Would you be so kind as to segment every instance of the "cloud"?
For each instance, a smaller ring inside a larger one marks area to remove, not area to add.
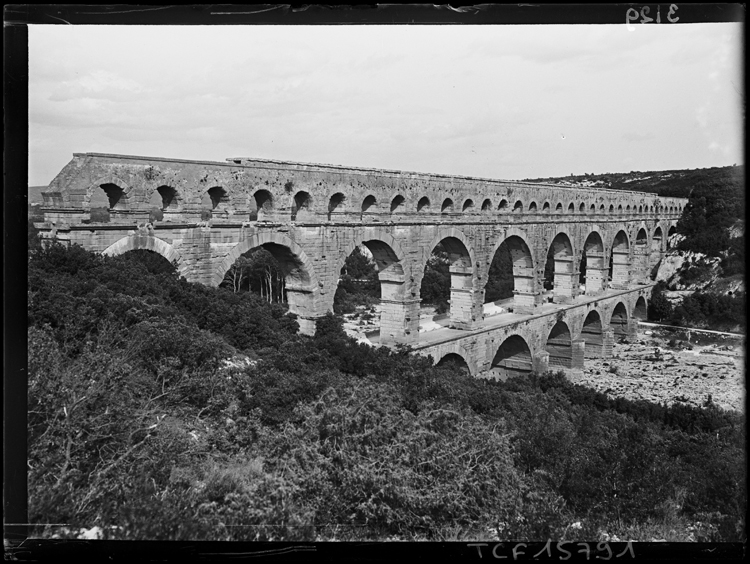
[[[660,168],[694,167],[713,163],[739,161],[741,112],[736,88],[741,73],[731,65],[741,60],[738,26],[717,25],[641,26],[631,33],[621,26],[31,26],[29,36],[30,177],[40,185],[59,172],[46,163],[68,162],[72,151],[132,152],[211,160],[237,154],[507,178],[516,172],[528,177],[620,167],[623,152],[633,158],[632,168],[648,169],[646,162],[661,162]],[[59,153],[56,157],[31,155],[38,148]],[[720,149],[708,149],[712,139],[721,141]],[[676,56],[687,49],[689,58]],[[42,141],[55,138],[53,147]]]

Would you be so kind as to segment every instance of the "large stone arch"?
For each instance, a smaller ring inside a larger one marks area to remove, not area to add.
[[[553,265],[553,301],[556,303],[565,303],[569,301],[578,294],[577,289],[578,281],[575,275],[575,249],[573,245],[574,239],[568,234],[566,229],[558,229],[555,235],[550,242],[545,258],[551,257]]]
[[[114,175],[110,174],[99,178],[88,187],[84,196],[83,205],[84,209],[89,210],[91,198],[95,190],[104,189],[101,187],[108,185],[113,185],[119,188],[122,192],[122,209],[128,209],[130,202],[130,193],[133,187]]]
[[[648,265],[650,272],[650,278],[654,279],[657,271],[657,267],[661,259],[664,252],[664,242],[665,238],[661,226],[656,225],[650,237],[650,249]]]
[[[584,319],[580,335],[580,337],[585,343],[584,354],[585,358],[599,358],[604,356],[604,347],[603,349],[604,340],[603,336],[604,334],[602,318],[601,314],[596,309],[592,309]]]
[[[436,234],[432,238],[427,246],[422,247],[421,261],[423,270],[434,248],[442,241],[447,238],[454,238],[461,242],[468,252],[469,259],[473,265],[475,261],[475,255],[472,243],[464,233],[460,229],[453,227],[446,227],[444,228],[439,228]]]
[[[406,197],[401,192],[397,192],[389,201],[389,214],[400,214],[405,212],[407,203]]]
[[[605,264],[604,240],[601,233],[597,228],[593,228],[587,233],[582,246],[582,255],[585,256],[585,294],[589,296],[597,295],[603,292],[605,288],[605,283],[608,271]]]
[[[392,264],[399,263],[402,277],[407,270],[405,262],[406,253],[402,247],[401,243],[383,228],[377,227],[361,227],[356,230],[355,235],[339,246],[339,254],[334,267],[335,278],[337,279],[338,275],[343,267],[346,260],[356,247],[374,241],[382,243],[392,250],[394,257],[389,259],[383,257],[372,255],[379,268],[385,266],[386,271]],[[372,252],[374,249],[367,248]],[[333,302],[331,298],[331,308]]]
[[[290,213],[292,221],[303,222],[313,220],[315,216],[318,203],[316,198],[307,189],[298,189],[292,196],[290,193]]]
[[[177,270],[181,276],[187,277],[188,267],[180,254],[172,245],[157,237],[151,232],[146,233],[140,231],[120,239],[105,249],[102,254],[108,256],[116,256],[134,250],[146,250],[154,252],[160,255],[172,264],[176,264]]]
[[[375,193],[371,192],[366,194],[360,198],[360,218],[363,219],[371,217],[379,213],[381,204]]]
[[[460,210],[463,213],[476,213],[476,206],[475,199],[471,197],[468,197],[463,199]]]
[[[549,356],[549,365],[550,369],[559,368],[573,368],[573,344],[572,333],[567,323],[559,319],[551,329],[545,342],[545,349]]]
[[[410,305],[406,273],[408,269],[405,263],[405,253],[400,243],[384,228],[359,228],[354,236],[341,246],[339,255],[334,266],[333,276],[328,277],[334,286],[326,289],[324,301],[324,305],[327,311],[332,311],[336,289],[341,271],[346,260],[356,247],[363,245],[370,251],[377,266],[381,290],[380,301],[381,308],[380,327],[380,343],[402,342],[413,329],[417,333],[419,317],[409,313]],[[416,317],[412,323],[411,317]]]
[[[211,282],[212,287],[220,285],[226,273],[238,258],[245,253],[254,248],[262,246],[268,250],[280,264],[285,275],[286,283],[287,300],[289,307],[289,312],[297,315],[299,319],[300,331],[306,334],[314,334],[315,326],[315,318],[319,317],[322,312],[316,311],[316,303],[319,292],[317,275],[312,262],[299,244],[282,234],[273,232],[262,232],[251,236],[243,240],[233,247],[213,271]]]
[[[533,369],[533,360],[531,348],[526,340],[521,335],[514,333],[503,340],[493,356],[489,371],[496,379],[505,380],[511,377],[526,375],[530,374]]]
[[[265,221],[269,220],[273,217],[275,205],[275,198],[273,194],[269,189],[261,187],[255,187],[249,191],[248,198],[249,218],[252,220]]]
[[[345,219],[347,215],[349,204],[349,199],[344,191],[338,188],[328,192],[325,197],[328,203],[327,212],[327,219],[330,221],[336,221],[340,219]]]
[[[634,305],[633,312],[633,318],[640,321],[647,321],[648,317],[648,305],[645,296],[639,296],[636,300]]]
[[[418,201],[416,209],[417,213],[424,214],[429,213],[430,211],[431,202],[428,196],[421,196]]]
[[[234,213],[235,203],[235,196],[226,184],[214,183],[204,186],[199,193],[201,213],[207,213],[208,217],[225,218]]]
[[[472,367],[468,360],[469,356],[462,350],[454,351],[447,352],[440,357],[441,358],[434,357],[436,367],[444,366],[448,364],[453,364],[458,366],[462,369],[465,369],[469,374],[473,374],[475,371],[475,367]]]
[[[644,284],[648,281],[649,269],[649,256],[650,254],[648,229],[642,224],[635,227],[635,240],[632,253],[633,257],[631,280],[639,284]]]
[[[669,240],[677,233],[676,226],[673,222],[667,222],[667,234],[666,249],[668,250],[672,248],[672,242]]]
[[[243,240],[234,246],[214,271],[212,278],[211,285],[216,286],[220,285],[227,271],[241,255],[254,248],[270,244],[288,248],[297,259],[298,266],[287,275],[292,277],[287,283],[287,287],[290,282],[299,287],[312,288],[317,287],[317,276],[312,262],[302,248],[293,240],[280,233],[270,232],[262,232],[251,236]]]
[[[513,309],[514,313],[531,313],[536,303],[536,277],[535,273],[537,262],[533,247],[529,245],[528,236],[524,231],[516,228],[508,228],[503,236],[497,240],[488,256],[486,265],[488,274],[490,266],[498,250],[503,244],[507,244],[513,263],[514,292]],[[488,275],[484,280],[483,288],[488,281]]]
[[[442,243],[450,258],[450,277],[451,281],[450,294],[450,323],[452,327],[464,329],[472,328],[478,317],[474,299],[478,279],[475,270],[475,257],[473,248],[470,241],[459,229],[453,228],[439,230],[428,246],[423,248],[423,253],[419,275],[420,281],[432,251],[438,244]]]
[[[664,248],[664,234],[662,229],[660,225],[656,225],[651,236],[651,248],[652,254],[659,254],[663,252]]]
[[[610,256],[610,287],[615,288],[623,289],[628,287],[630,279],[630,241],[626,229],[619,229],[615,234],[612,240]]]
[[[609,326],[614,332],[615,339],[622,339],[627,337],[630,317],[626,303],[622,301],[618,301],[612,308],[608,322]]]
[[[155,208],[164,212],[178,212],[183,210],[184,204],[184,195],[174,183],[164,182],[154,182],[145,188],[145,203],[150,209]]]

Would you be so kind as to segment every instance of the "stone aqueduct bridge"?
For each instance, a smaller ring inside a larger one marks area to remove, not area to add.
[[[606,354],[615,334],[634,332],[634,317],[651,293],[650,270],[661,258],[687,200],[637,192],[552,185],[243,158],[212,162],[89,153],[75,155],[43,193],[45,222],[38,225],[43,235],[110,255],[137,249],[149,249],[176,263],[180,273],[188,280],[218,286],[237,257],[260,245],[273,254],[285,270],[290,311],[297,314],[302,332],[313,333],[315,319],[331,310],[343,261],[361,243],[371,251],[379,269],[382,308],[380,338],[382,344],[405,343],[440,360],[446,353],[462,355],[473,373],[491,369],[510,371],[555,364],[577,367],[585,356]],[[450,255],[451,290],[450,329],[419,334],[420,286],[431,251],[441,242]],[[484,291],[492,258],[502,243],[508,246],[513,260],[514,292],[510,314],[483,318]],[[554,254],[554,286],[551,305],[543,292],[544,265],[550,248]],[[109,211],[109,218],[91,217],[98,198]],[[579,265],[585,252],[585,285],[579,285]]]

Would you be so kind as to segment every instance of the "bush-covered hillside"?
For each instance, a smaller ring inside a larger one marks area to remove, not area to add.
[[[701,169],[695,169],[656,171],[632,171],[628,173],[614,173],[571,175],[566,177],[556,177],[524,179],[528,182],[541,182],[586,187],[596,187],[623,190],[639,191],[656,194],[665,197],[688,197],[695,186],[704,183],[711,183],[716,182],[727,185],[734,185],[744,182],[745,166],[717,167]]]
[[[416,539],[605,539],[605,534],[637,539],[745,541],[745,417],[709,405],[699,410],[609,399],[555,375],[531,376],[501,383],[475,379],[450,366],[437,368],[422,357],[359,345],[342,332],[340,319],[330,315],[319,322],[315,338],[297,335],[297,323],[279,306],[253,294],[189,284],[145,251],[105,258],[72,246],[32,249],[29,261],[28,314],[28,370],[29,520],[33,523],[69,523],[68,527],[37,527],[37,534],[75,535],[77,527],[100,526],[111,539],[297,540]]]

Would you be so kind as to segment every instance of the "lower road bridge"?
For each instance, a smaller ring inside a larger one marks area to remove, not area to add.
[[[437,363],[453,361],[465,367],[473,374],[502,379],[512,376],[533,371],[541,372],[560,369],[574,371],[583,369],[584,358],[606,358],[611,356],[613,343],[622,339],[635,339],[639,323],[647,318],[647,305],[653,283],[626,290],[610,290],[594,298],[579,296],[573,303],[561,304],[548,303],[540,306],[533,313],[523,314],[503,313],[484,319],[480,327],[467,331],[444,328],[421,334],[419,343],[412,346],[416,352],[432,357]]]
[[[42,194],[44,221],[36,224],[42,236],[110,255],[146,248],[172,261],[187,280],[217,287],[238,258],[254,248],[264,247],[282,267],[290,312],[297,315],[302,333],[313,334],[316,320],[331,310],[343,265],[356,246],[367,246],[377,265],[381,291],[380,344],[406,344],[440,361],[445,355],[461,355],[473,373],[492,371],[508,374],[548,366],[578,367],[584,355],[608,355],[613,338],[633,332],[636,311],[644,311],[651,287],[651,273],[666,251],[687,200],[640,192],[522,182],[234,157],[223,162],[199,161],[77,152]],[[447,252],[450,272],[450,329],[427,333],[419,331],[421,287],[428,261],[439,244]],[[514,288],[508,314],[485,316],[486,292],[495,255],[503,251]]]

